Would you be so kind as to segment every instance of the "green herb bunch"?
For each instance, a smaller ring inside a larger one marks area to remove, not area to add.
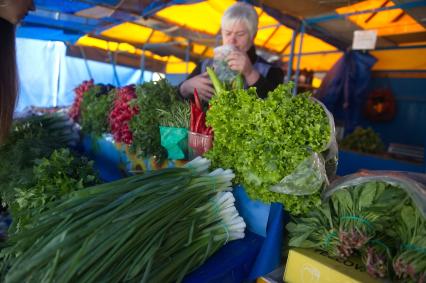
[[[67,116],[58,114],[46,114],[41,116],[33,116],[15,121],[13,125],[11,133],[7,141],[2,145],[0,145],[0,189],[3,206],[10,205],[15,199],[15,192],[14,188],[27,186],[34,180],[33,167],[37,159],[50,156],[54,150],[76,144],[79,139],[79,136],[73,124]]]
[[[108,120],[108,116],[113,106],[113,102],[115,97],[114,93],[115,89],[110,88],[103,85],[95,85],[83,94],[83,99],[80,106],[80,122],[83,132],[92,135],[96,137],[100,137],[101,135],[110,131],[110,128]]]
[[[424,282],[426,275],[426,221],[415,206],[408,204],[406,204],[397,216],[397,219],[395,229],[396,234],[400,240],[398,250],[393,260],[393,268],[398,279],[404,282]]]
[[[50,204],[71,192],[100,183],[100,181],[93,167],[93,161],[89,161],[86,157],[74,155],[69,149],[64,149],[55,150],[49,157],[36,160],[33,169],[33,173],[34,179],[31,185],[15,188],[16,192],[16,198],[10,208],[12,213],[14,230],[18,231],[25,228],[25,226],[31,226],[35,224],[31,221],[34,216],[48,209]]]
[[[166,79],[163,79],[155,82],[147,82],[137,87],[136,92],[137,97],[133,102],[135,106],[139,109],[139,113],[133,116],[129,123],[129,127],[133,134],[133,142],[131,149],[144,159],[153,156],[160,160],[161,160],[167,157],[167,151],[161,145],[159,126],[160,120],[160,114],[159,110],[167,111],[178,101],[177,94],[177,89],[170,84]]]
[[[160,126],[180,128],[184,128],[189,129],[190,113],[190,103],[187,101],[176,101],[171,105],[169,109],[157,109],[159,116],[159,124]]]
[[[345,137],[338,145],[343,149],[352,150],[361,152],[366,153],[379,153],[384,151],[384,145],[379,135],[371,128],[367,128],[357,127],[353,132]]]
[[[258,199],[268,203],[273,202],[282,202],[287,210],[293,214],[300,214],[320,205],[319,192],[308,195],[298,196],[278,193],[270,191],[271,187],[293,172],[299,164],[314,152],[323,152],[330,139],[330,126],[328,118],[322,106],[310,99],[308,92],[297,96],[292,95],[293,83],[280,86],[268,94],[267,98],[263,100],[257,97],[256,91],[253,87],[247,90],[239,89],[218,92],[210,102],[210,109],[207,113],[207,125],[212,127],[215,135],[213,147],[206,155],[216,166],[233,168],[237,176],[237,182],[243,184],[251,198]],[[305,181],[305,187],[311,186],[309,182]]]

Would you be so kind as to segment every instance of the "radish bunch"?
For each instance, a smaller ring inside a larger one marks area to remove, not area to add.
[[[118,89],[116,95],[113,108],[109,116],[110,127],[115,141],[118,142],[123,142],[127,144],[131,144],[133,140],[133,136],[128,124],[132,117],[139,112],[138,107],[130,105],[130,101],[136,97],[135,89],[134,85],[131,85]]]
[[[88,80],[90,81],[85,81],[76,88],[74,90],[75,94],[75,98],[72,106],[69,111],[69,117],[75,121],[78,121],[80,116],[80,106],[83,99],[83,94],[86,92],[94,85],[93,80]]]

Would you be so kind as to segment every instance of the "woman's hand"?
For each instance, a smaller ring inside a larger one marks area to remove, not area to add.
[[[243,75],[248,85],[253,85],[258,80],[260,75],[256,69],[253,66],[249,58],[245,52],[237,51],[232,51],[228,56],[226,59],[228,64],[230,68],[231,69],[240,73]]]
[[[203,73],[185,81],[181,84],[180,89],[180,93],[185,97],[190,97],[194,92],[194,88],[196,88],[198,92],[198,94],[201,100],[208,101],[210,100],[214,93],[214,89],[213,88],[212,83],[207,73],[208,72]]]

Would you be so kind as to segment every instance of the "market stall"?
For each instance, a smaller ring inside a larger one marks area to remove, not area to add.
[[[254,42],[263,57],[280,64],[286,73],[285,82],[261,100],[255,88],[244,89],[240,75],[222,76],[222,68],[206,69],[216,91],[208,106],[201,103],[196,90],[190,100],[182,100],[175,87],[203,58],[215,59],[214,48],[220,44],[220,16],[234,1],[65,1],[37,0],[37,11],[31,13],[17,30],[18,37],[25,39],[57,40],[66,43],[40,44],[49,63],[27,64],[26,68],[46,67],[42,87],[24,87],[23,100],[33,105],[18,114],[9,140],[0,147],[1,213],[1,278],[7,282],[242,282],[381,282],[388,280],[403,282],[423,282],[426,277],[425,239],[426,167],[424,159],[424,84],[426,31],[422,21],[425,1],[358,1],[354,4],[301,1],[299,6],[275,1],[244,1],[254,5],[259,17],[259,31]],[[376,50],[370,52],[350,50],[353,30],[377,30]],[[97,79],[103,68],[109,68],[109,80]],[[35,99],[33,91],[49,94]]]

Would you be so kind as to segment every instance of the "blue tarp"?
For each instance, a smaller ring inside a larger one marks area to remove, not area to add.
[[[345,133],[351,133],[360,122],[361,109],[365,101],[366,93],[371,76],[371,69],[377,59],[367,53],[363,53],[359,51],[349,51],[344,54],[327,74],[323,81],[321,86],[318,92],[318,96],[321,100],[333,114],[336,120],[344,120],[345,128]]]

